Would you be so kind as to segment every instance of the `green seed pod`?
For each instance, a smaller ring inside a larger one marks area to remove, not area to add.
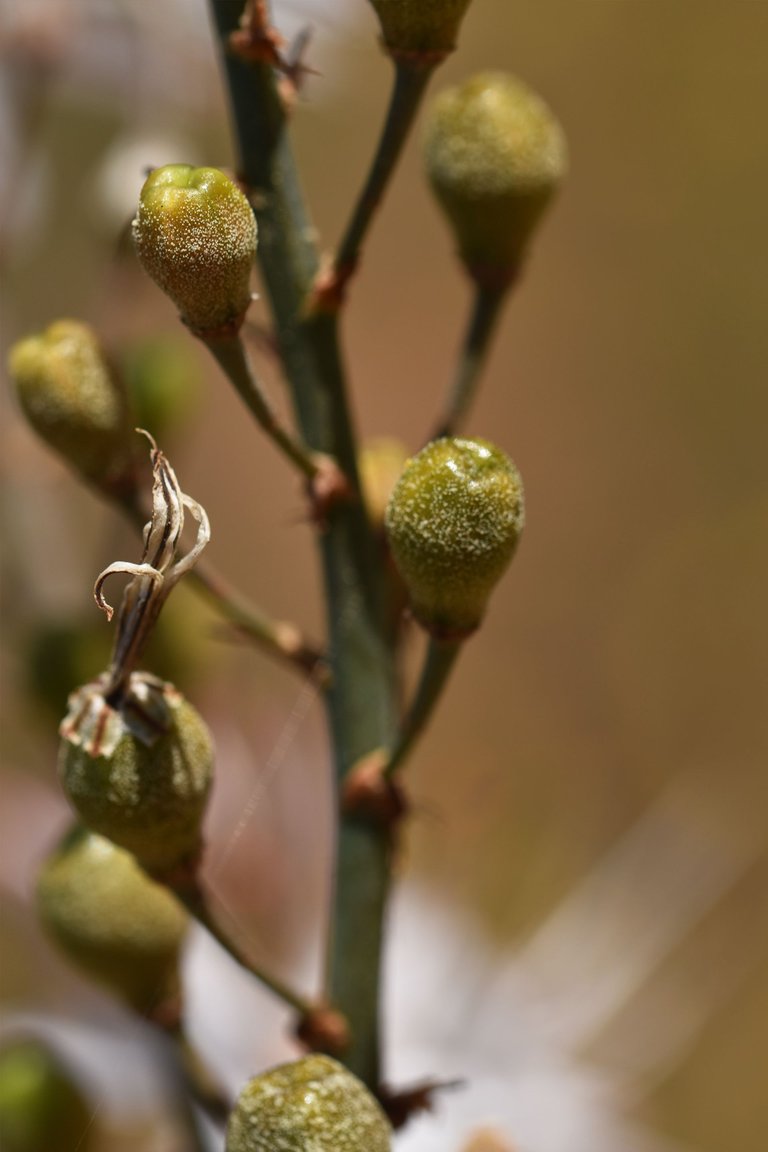
[[[369,0],[379,17],[384,45],[393,56],[404,55],[432,55],[443,56],[455,48],[459,27],[471,0]]]
[[[133,425],[125,392],[110,369],[95,334],[87,325],[71,320],[60,320],[51,325],[45,332],[25,338],[12,347],[9,358],[9,373],[15,384],[21,407],[37,434],[83,476],[104,486],[119,485],[130,471],[133,452]]]
[[[239,328],[251,299],[250,276],[257,245],[257,226],[249,202],[237,186],[222,172],[214,168],[194,168],[187,165],[173,164],[151,171],[142,189],[137,214],[132,225],[135,247],[145,271],[178,307],[182,320],[199,336],[213,336],[222,331]]]
[[[328,1056],[310,1055],[294,1062],[277,1067],[251,1080],[241,1092],[228,1123],[225,1152],[311,1152],[389,1152],[391,1131],[389,1123],[377,1102],[362,1082],[343,1066]]]
[[[86,825],[133,853],[149,872],[163,873],[197,856],[201,846],[201,825],[212,779],[213,751],[210,733],[197,711],[170,685],[144,673],[133,673],[118,705],[109,703],[103,695],[104,678],[82,687],[69,698],[69,713],[62,723],[59,769],[64,791]]]
[[[426,127],[425,150],[427,172],[432,187],[455,232],[461,257],[473,278],[483,281],[509,280],[517,273],[534,229],[565,174],[567,162],[565,140],[560,126],[542,99],[518,79],[501,73],[483,73],[439,95],[432,105]]]
[[[473,631],[481,622],[489,595],[512,559],[524,522],[523,484],[515,466],[505,454],[484,440],[447,438],[433,441],[408,462],[392,494],[386,514],[386,526],[394,560],[407,586],[415,616],[431,634],[440,639],[459,639]]]
[[[92,1147],[91,1126],[92,1111],[64,1065],[43,1043],[33,1039],[23,1039],[9,1044],[0,1054],[0,1148],[5,1152],[83,1152]]]
[[[137,1011],[149,1015],[161,1006],[173,1002],[179,995],[179,956],[188,926],[188,916],[171,892],[151,880],[130,854],[100,836],[78,827],[69,833],[45,863],[37,881],[37,907],[45,929],[77,967],[119,995]]]

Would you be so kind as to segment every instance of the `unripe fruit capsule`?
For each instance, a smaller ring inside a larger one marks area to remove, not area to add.
[[[524,524],[523,484],[515,465],[504,453],[485,440],[446,438],[432,442],[408,462],[389,500],[385,523],[393,557],[409,592],[413,612],[422,625],[437,639],[460,639],[473,631],[481,622],[490,593],[512,559]]]
[[[221,170],[173,164],[151,171],[142,189],[137,214],[132,225],[134,244],[145,271],[178,307],[182,320],[199,336],[211,336],[240,327],[251,298],[250,278],[257,242],[257,226],[249,202],[237,186]]]
[[[454,230],[460,255],[472,276],[479,280],[510,279],[517,273],[532,234],[544,210],[564,177],[567,163],[565,140],[559,124],[543,100],[520,80],[507,74],[490,72],[477,75],[460,86],[442,92],[433,103],[426,122],[425,156],[428,179]]]
[[[132,673],[124,699],[115,707],[104,700],[102,680],[85,686],[70,696],[68,717],[62,722],[59,769],[64,791],[85,824],[134,854],[144,868],[160,874],[194,858],[201,848],[201,826],[213,773],[213,750],[210,734],[198,712],[171,686],[143,673]]]
[[[9,373],[14,382],[22,409],[37,434],[73,467],[88,479],[104,483],[118,483],[129,468],[133,446],[132,424],[126,394],[108,364],[95,333],[86,325],[73,320],[58,320],[42,333],[25,338],[12,347],[9,358]]]
[[[92,1110],[64,1064],[42,1043],[33,1039],[18,1039],[7,1044],[0,1053],[0,1148],[5,1152],[86,1152],[93,1147]]]
[[[251,1080],[241,1092],[228,1123],[225,1152],[326,1152],[389,1152],[391,1128],[380,1106],[362,1082],[343,1066],[328,1056],[310,1055],[291,1063],[279,1066]]]
[[[392,55],[413,55],[442,56],[454,50],[461,21],[472,0],[369,0],[379,17],[384,45]]]
[[[103,837],[77,827],[69,833],[45,863],[37,880],[37,906],[44,927],[63,951],[83,972],[109,987],[138,1011],[147,1014],[178,995],[180,951],[188,928],[188,915],[168,890],[152,881],[141,869],[133,856]]]

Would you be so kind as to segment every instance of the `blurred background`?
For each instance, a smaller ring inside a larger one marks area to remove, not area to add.
[[[499,1031],[493,1053],[478,1025],[476,1043],[507,1086],[503,1038],[516,1036],[516,1005],[563,1074],[518,1123],[509,1098],[497,1107],[508,1142],[473,1146],[551,1152],[583,1146],[548,1129],[573,1077],[597,1076],[601,1105],[629,1127],[589,1129],[591,1148],[763,1152],[768,1134],[768,661],[768,414],[764,226],[768,155],[759,125],[768,102],[768,5],[739,0],[473,0],[457,51],[437,75],[434,90],[484,68],[512,70],[541,92],[566,127],[571,177],[535,242],[526,275],[508,308],[468,430],[495,440],[515,458],[527,486],[526,540],[409,771],[416,810],[400,868],[405,889],[439,914],[433,954],[443,956],[447,936],[473,938],[446,987],[458,1004],[481,970],[499,977],[474,1020]],[[206,506],[214,528],[209,559],[269,612],[323,635],[313,544],[296,482],[134,261],[125,235],[146,167],[173,161],[230,165],[233,152],[203,0],[32,0],[0,5],[2,347],[64,315],[92,323],[137,389],[161,380],[171,413],[162,438],[185,490]],[[91,600],[92,580],[107,563],[137,555],[132,534],[36,442],[3,389],[3,746],[0,879],[3,1031],[47,1029],[87,1064],[88,1028],[106,1044],[137,1029],[105,996],[82,983],[41,938],[31,903],[36,868],[69,819],[55,779],[56,729],[69,690],[104,667],[111,635]],[[219,773],[209,819],[209,876],[222,910],[266,965],[308,973],[326,896],[329,814],[323,721],[315,689],[227,634],[184,588],[170,604],[153,668],[175,681],[205,713],[217,739]],[[386,434],[418,448],[446,390],[470,299],[446,229],[425,187],[417,132],[370,240],[344,323],[357,423],[365,439]],[[290,35],[311,24],[310,76],[294,118],[296,144],[320,239],[332,248],[368,162],[388,91],[389,71],[365,0],[276,2],[276,24]],[[283,1024],[260,999],[245,1030],[236,971],[200,990],[200,1032],[214,1066],[255,1071]],[[97,1114],[97,1148],[173,1148],[156,1115],[127,1115],[116,1091]],[[430,951],[409,949],[405,914],[400,971],[429,985]],[[253,352],[280,401],[280,382],[257,337],[266,310],[252,308]],[[407,1026],[394,1027],[389,1075],[402,1080],[408,1041]]]

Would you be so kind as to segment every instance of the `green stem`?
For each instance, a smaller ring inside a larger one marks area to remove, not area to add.
[[[433,439],[457,434],[464,420],[474,396],[507,291],[507,286],[502,287],[478,285],[475,289],[473,304],[453,383],[444,414],[433,435]]]
[[[240,336],[235,335],[203,341],[252,413],[262,429],[282,453],[311,480],[318,473],[318,464],[308,448],[289,434],[279,423],[255,374]]]
[[[318,254],[301,193],[286,128],[286,118],[272,71],[267,65],[246,62],[226,51],[229,34],[236,29],[243,0],[211,0],[212,11],[225,51],[225,63],[239,153],[240,172],[249,189],[259,225],[259,259],[265,290],[273,313],[280,351],[303,438],[314,450],[332,455],[359,496],[355,438],[346,397],[345,376],[333,318],[306,309],[318,270]],[[337,781],[341,781],[358,760],[376,748],[392,746],[396,729],[394,656],[387,640],[382,576],[372,532],[359,499],[333,507],[320,543],[326,592],[331,685],[326,697]],[[390,881],[390,851],[385,829],[358,826],[345,818],[339,831],[335,883],[328,952],[330,1001],[349,1021],[353,1038],[344,1058],[349,1067],[373,1088],[379,1083],[379,999],[382,925]]]
[[[298,994],[281,981],[254,964],[221,928],[211,913],[205,893],[197,883],[190,885],[183,883],[172,886],[174,892],[195,919],[239,965],[248,971],[277,997],[295,1010],[303,1017],[315,1010],[316,1005]]]
[[[425,661],[415,696],[401,729],[397,742],[385,767],[385,775],[390,777],[401,768],[430,719],[446,684],[462,645],[462,641],[440,641],[430,638]]]
[[[395,72],[390,101],[380,139],[366,180],[355,206],[334,260],[333,270],[336,276],[344,281],[355,269],[366,233],[392,176],[416,116],[436,63],[431,61],[427,63],[414,59],[398,59],[394,61]]]

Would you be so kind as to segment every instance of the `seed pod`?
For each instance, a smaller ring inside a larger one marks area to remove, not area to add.
[[[471,0],[369,0],[379,17],[384,45],[393,56],[404,55],[435,55],[439,57],[454,50],[461,21]]]
[[[144,673],[133,673],[119,703],[110,703],[103,694],[105,677],[81,688],[70,696],[68,715],[62,723],[59,768],[64,791],[86,825],[131,852],[151,872],[161,873],[194,858],[201,848],[201,825],[212,778],[213,751],[210,733],[197,711],[172,686]]]
[[[310,1055],[294,1062],[277,1067],[251,1080],[241,1092],[228,1123],[225,1152],[326,1152],[389,1152],[391,1131],[390,1126],[378,1103],[361,1081],[339,1063],[327,1056]]]
[[[565,140],[560,126],[544,101],[521,81],[509,75],[489,72],[477,75],[458,87],[444,91],[433,103],[426,126],[425,155],[429,181],[456,234],[460,255],[472,277],[481,281],[510,279],[517,273],[533,231],[564,176],[567,162]]]
[[[239,328],[251,299],[250,276],[257,245],[257,226],[249,202],[237,186],[222,172],[214,168],[194,168],[187,165],[173,164],[151,171],[142,189],[137,214],[132,225],[133,238],[138,256],[146,272],[177,306],[183,321],[199,336],[212,336]]]
[[[5,1152],[83,1152],[92,1147],[91,1130],[92,1111],[64,1064],[42,1043],[33,1038],[13,1041],[0,1052],[0,1148]]]
[[[437,639],[459,639],[471,633],[481,622],[489,595],[510,562],[524,524],[523,484],[515,466],[505,454],[484,440],[447,438],[433,441],[408,462],[392,494],[386,514],[386,526],[394,560],[408,589],[414,614],[424,627]]]
[[[118,485],[129,471],[133,452],[132,424],[126,394],[110,368],[94,332],[86,325],[73,320],[60,320],[51,325],[45,332],[25,338],[12,347],[9,358],[9,373],[15,384],[21,407],[29,422],[40,437],[86,478],[106,486]]]
[[[129,853],[100,836],[78,827],[69,833],[45,863],[37,881],[37,907],[45,929],[76,966],[123,998],[136,1010],[147,1015],[179,996],[179,955],[188,925],[188,916],[168,890],[152,881]]]
[[[382,437],[364,443],[358,458],[358,465],[365,508],[372,527],[378,532],[383,529],[384,517],[390,495],[408,457],[408,451],[403,443],[395,439]]]

